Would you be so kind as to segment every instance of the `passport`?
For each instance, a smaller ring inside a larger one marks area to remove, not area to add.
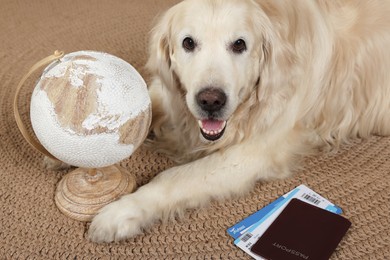
[[[264,233],[251,248],[252,252],[268,260],[303,260],[308,259],[318,260],[329,259],[348,230],[351,225],[350,221],[341,216],[294,198],[290,202]]]

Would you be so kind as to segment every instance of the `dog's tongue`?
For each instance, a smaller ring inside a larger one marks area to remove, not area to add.
[[[203,129],[204,129],[208,131],[217,131],[221,129],[223,127],[224,121],[215,120],[209,119],[204,119],[206,120],[202,120],[202,125]]]
[[[203,137],[207,140],[211,141],[215,141],[219,139],[223,136],[225,129],[226,125],[226,121],[223,121],[211,119],[206,119],[202,120],[199,120],[198,122],[201,129],[201,133]]]

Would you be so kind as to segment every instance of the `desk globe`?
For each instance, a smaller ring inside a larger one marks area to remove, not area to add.
[[[145,82],[136,70],[129,64],[123,60],[110,54],[91,51],[81,51],[68,54],[53,62],[47,66],[35,87],[31,99],[30,114],[32,127],[39,141],[54,158],[79,168],[65,175],[58,185],[55,197],[56,204],[63,213],[73,218],[83,221],[90,221],[101,207],[116,199],[121,195],[133,191],[135,187],[135,181],[133,176],[127,173],[116,163],[130,156],[141,144],[147,135],[151,120],[151,103]]]

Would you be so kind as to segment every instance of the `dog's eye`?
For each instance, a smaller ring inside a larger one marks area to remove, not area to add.
[[[195,41],[191,38],[190,37],[186,37],[183,41],[182,45],[183,47],[186,51],[191,52],[195,49],[196,45]]]
[[[239,39],[235,41],[231,46],[232,51],[235,53],[240,54],[247,50],[246,45],[246,44],[244,40],[240,39]]]

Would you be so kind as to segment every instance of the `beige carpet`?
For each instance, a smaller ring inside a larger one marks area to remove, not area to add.
[[[225,233],[228,227],[300,184],[304,183],[341,207],[346,217],[352,221],[352,226],[331,259],[390,259],[390,138],[375,137],[346,146],[338,154],[310,158],[306,160],[305,168],[289,179],[258,184],[246,197],[224,202],[215,202],[206,209],[187,212],[185,219],[164,226],[158,224],[144,234],[123,242],[101,245],[90,243],[85,237],[88,224],[74,221],[61,214],[54,204],[54,192],[57,183],[66,172],[51,172],[42,168],[42,156],[28,146],[18,131],[12,116],[11,102],[17,82],[33,63],[59,49],[68,52],[80,50],[95,50],[107,52],[120,57],[134,65],[147,78],[142,67],[146,61],[147,35],[155,15],[178,1],[138,0],[117,1],[67,0],[56,1],[50,0],[29,1],[13,0],[0,0],[0,259],[214,259],[246,259],[245,254],[233,245],[233,240]],[[138,185],[142,185],[155,175],[172,164],[162,156],[141,150],[121,164],[136,174]],[[21,97],[20,107],[25,121],[28,117],[28,99],[38,75],[36,74],[27,83]]]

